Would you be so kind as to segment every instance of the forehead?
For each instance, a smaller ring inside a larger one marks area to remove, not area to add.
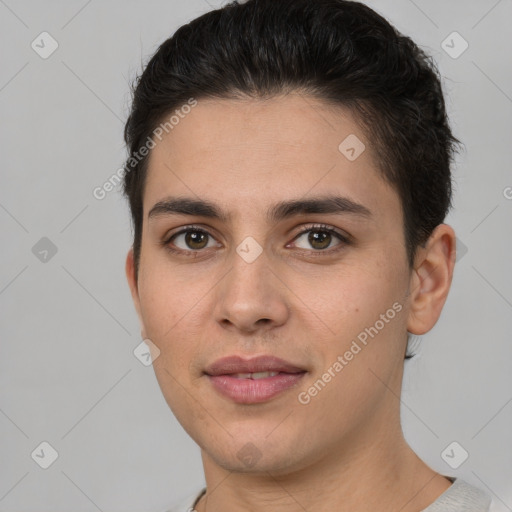
[[[195,197],[219,204],[226,210],[257,212],[267,208],[268,204],[313,195],[339,194],[361,203],[369,203],[378,209],[392,210],[389,214],[400,215],[398,198],[395,192],[381,176],[377,166],[376,154],[372,141],[367,139],[350,110],[339,106],[330,105],[312,97],[299,94],[256,100],[202,99],[167,132],[150,152],[144,199],[144,213],[145,219],[152,205],[170,195],[175,196]]]

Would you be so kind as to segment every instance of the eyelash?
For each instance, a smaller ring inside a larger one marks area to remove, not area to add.
[[[341,243],[332,248],[324,249],[306,249],[298,248],[299,251],[306,253],[314,257],[321,256],[334,253],[344,249],[344,247],[352,243],[351,238],[339,232],[334,228],[325,224],[313,224],[308,226],[303,230],[296,234],[293,240],[299,239],[302,235],[312,231],[325,232],[335,236]],[[171,241],[179,235],[190,232],[200,233],[212,238],[214,238],[209,232],[199,227],[193,225],[189,225],[162,241],[161,244],[169,251],[174,254],[184,255],[187,257],[196,257],[206,249],[192,250],[194,249],[187,250],[172,248]]]

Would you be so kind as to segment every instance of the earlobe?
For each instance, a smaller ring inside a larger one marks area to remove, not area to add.
[[[451,285],[455,260],[455,234],[453,229],[445,224],[440,224],[433,232],[423,248],[419,248],[410,284],[410,304],[407,330],[413,334],[420,335],[424,334],[433,328],[439,318]]]
[[[135,272],[134,257],[133,248],[130,248],[127,254],[125,266],[125,271],[128,283],[133,297],[135,293],[138,297],[137,283],[135,277]]]
[[[144,340],[146,337],[145,330],[142,318],[141,311],[139,294],[138,287],[138,283],[135,274],[135,265],[134,259],[133,248],[130,248],[126,257],[125,270],[126,276],[131,293],[134,304],[139,320],[141,328],[141,335]]]

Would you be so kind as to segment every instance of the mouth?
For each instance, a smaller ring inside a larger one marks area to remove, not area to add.
[[[239,356],[230,356],[216,361],[205,369],[204,373],[216,391],[226,398],[240,404],[254,404],[266,402],[287,390],[297,386],[307,372],[305,369],[273,356],[261,356],[249,359],[245,359]]]
[[[204,373],[211,376],[224,375],[242,375],[244,379],[248,373],[258,378],[259,373],[282,373],[293,374],[307,371],[306,369],[271,355],[263,355],[247,359],[236,355],[220,358],[210,365],[205,368]]]
[[[241,373],[229,374],[230,377],[242,379],[251,379],[256,380],[264,378],[273,377],[277,375],[286,373],[287,372],[265,371],[261,371],[263,372],[245,373]]]

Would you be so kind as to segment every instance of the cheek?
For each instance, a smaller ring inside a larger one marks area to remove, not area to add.
[[[187,296],[186,289],[177,288],[171,276],[164,276],[160,273],[155,272],[150,274],[146,271],[139,285],[139,293],[141,304],[141,311],[147,336],[160,350],[159,356],[153,361],[153,368],[164,397],[168,405],[175,415],[181,418],[189,414],[193,415],[197,413],[186,389],[190,387],[189,366],[197,351],[197,347],[191,341],[195,336],[187,324],[193,312],[194,297]]]
[[[156,272],[151,274],[146,272],[139,284],[139,293],[141,308],[141,313],[146,335],[160,350],[160,354],[154,365],[156,373],[160,372],[164,381],[168,380],[166,386],[173,386],[173,381],[168,375],[178,378],[187,370],[194,348],[183,335],[185,326],[193,310],[194,297],[188,297],[185,289],[178,288],[169,277]],[[194,334],[185,329],[188,338]]]
[[[202,280],[178,267],[171,268],[168,263],[162,261],[162,257],[157,255],[146,259],[141,267],[141,276],[139,282],[139,294],[143,319],[148,333],[153,335],[157,339],[163,340],[180,330],[181,326],[186,323],[193,314],[202,296],[207,291],[206,284]]]
[[[381,268],[381,272],[376,272],[377,266],[346,270],[342,274],[334,274],[326,283],[328,291],[318,295],[315,305],[315,311],[323,322],[316,322],[318,333],[326,331],[322,324],[328,325],[329,330],[316,350],[321,351],[322,373],[330,368],[336,376],[322,400],[331,400],[344,411],[363,404],[372,397],[379,396],[386,390],[378,378],[387,381],[396,370],[396,365],[403,362],[402,357],[406,328],[406,309],[404,303],[406,283],[401,281],[399,273],[390,272],[389,266]],[[338,371],[332,366],[337,362],[342,365],[343,369]],[[338,361],[338,356],[342,356],[342,363]],[[310,315],[311,320],[314,321],[314,315]]]
[[[399,283],[398,274],[392,275],[387,268],[379,268],[368,264],[364,266],[355,265],[334,269],[312,277],[303,275],[299,278],[294,277],[294,281],[290,287],[296,296],[300,298],[307,305],[311,319],[317,318],[318,329],[324,331],[328,337],[336,336],[344,340],[348,340],[355,336],[363,329],[372,325],[397,302],[402,303],[405,289],[405,283]],[[395,317],[396,310],[392,310],[390,314]]]

